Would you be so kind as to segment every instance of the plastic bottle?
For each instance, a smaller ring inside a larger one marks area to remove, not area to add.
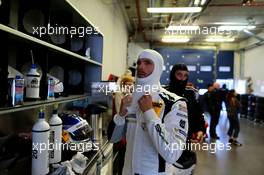
[[[49,148],[49,144],[50,128],[49,124],[45,121],[45,115],[42,109],[39,113],[39,118],[32,128],[32,165],[31,174],[34,175],[44,175],[49,173],[49,151],[48,153]]]
[[[40,75],[37,71],[35,63],[34,65],[33,63],[30,70],[26,75],[26,98],[33,99],[39,99],[40,83]]]
[[[52,145],[49,156],[49,163],[51,164],[55,163],[59,163],[61,160],[61,150],[62,132],[62,121],[58,115],[57,111],[58,105],[55,105],[53,110],[53,114],[49,121],[50,127],[50,144]]]

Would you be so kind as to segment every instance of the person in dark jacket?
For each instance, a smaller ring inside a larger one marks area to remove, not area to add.
[[[187,99],[188,118],[189,124],[189,130],[187,139],[190,140],[188,141],[193,140],[202,141],[204,136],[206,132],[205,123],[203,114],[203,110],[201,106],[198,101],[195,89],[186,86],[188,81],[189,74],[187,66],[184,64],[177,64],[175,65],[174,65],[170,73],[170,83],[168,87],[167,88],[170,92],[174,93],[179,96],[181,96]]]
[[[210,123],[210,127],[209,131],[211,139],[219,139],[219,137],[216,133],[216,127],[218,124],[220,116],[220,111],[221,113],[223,99],[221,95],[222,95],[221,91],[220,90],[220,85],[217,83],[212,83],[214,84],[208,87],[208,92],[205,93],[204,97],[207,104],[208,111],[211,117]]]
[[[226,109],[227,107],[227,101],[226,97],[227,97],[228,90],[226,86],[226,84],[223,84],[221,88],[220,89],[221,96],[222,102],[224,102]]]
[[[231,143],[234,145],[238,146],[242,146],[242,144],[236,140],[239,134],[240,128],[238,114],[239,109],[240,105],[239,100],[238,102],[236,91],[234,90],[230,90],[227,94],[227,112],[230,126],[229,127],[228,134],[230,138],[229,141],[229,143]]]
[[[205,132],[206,134],[205,122],[204,120],[202,107],[200,105],[197,98],[197,94],[194,88],[187,86],[189,76],[189,72],[186,65],[184,64],[178,64],[174,65],[170,73],[170,82],[169,86],[166,87],[167,90],[179,96],[183,96],[186,100],[188,115],[188,122],[189,126],[187,136],[187,144],[191,144],[191,142],[202,142],[204,138]],[[189,174],[183,170],[179,169],[176,169],[174,173],[177,174]],[[192,167],[192,173],[194,170],[196,165],[194,164]],[[184,158],[187,159],[192,159],[192,158],[188,156]]]

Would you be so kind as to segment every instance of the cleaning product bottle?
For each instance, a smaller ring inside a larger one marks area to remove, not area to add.
[[[39,113],[39,118],[32,128],[32,165],[31,174],[34,175],[44,175],[49,173],[49,151],[48,153],[49,148],[49,144],[50,128],[49,124],[45,121],[45,115],[43,111],[43,109],[41,109]]]
[[[21,76],[17,75],[16,74],[15,83],[15,101],[16,105],[22,105],[24,100],[24,80]]]
[[[55,163],[59,163],[61,160],[61,150],[62,132],[62,121],[58,115],[58,104],[56,104],[55,106],[54,104],[53,114],[49,121],[50,127],[50,143],[52,146],[50,150],[49,157],[49,163],[51,164]]]
[[[30,70],[26,75],[26,98],[33,99],[39,99],[40,83],[40,75],[37,71],[35,63],[34,65],[33,63]]]

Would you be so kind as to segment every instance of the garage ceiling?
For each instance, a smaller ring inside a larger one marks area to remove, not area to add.
[[[256,35],[264,30],[264,0],[249,0],[246,4],[242,4],[247,0],[207,0],[204,6],[199,5],[203,8],[202,12],[190,14],[191,13],[165,14],[153,14],[147,13],[147,7],[190,7],[195,6],[194,0],[123,0],[123,5],[125,8],[125,12],[128,17],[129,23],[131,30],[130,32],[133,37],[134,41],[138,42],[142,41],[156,43],[160,42],[162,37],[168,34],[165,29],[169,24],[180,25],[198,25],[203,28],[219,27],[221,25],[256,25],[255,29],[249,31]],[[189,37],[191,43],[204,43],[207,37],[215,35],[227,38],[235,38],[235,43],[242,41],[250,37],[251,36],[242,31],[233,31],[230,33],[224,33],[224,34],[203,32],[184,34],[179,35],[179,33],[176,34],[177,37]]]

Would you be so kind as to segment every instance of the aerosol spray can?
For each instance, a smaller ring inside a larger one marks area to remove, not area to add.
[[[45,115],[43,111],[43,109],[41,109],[39,113],[39,118],[32,128],[32,169],[31,174],[34,175],[44,175],[49,173],[49,151],[48,153],[49,148],[49,144],[50,128],[49,124],[45,121]]]
[[[34,65],[33,63],[30,70],[26,75],[26,98],[33,99],[39,99],[40,83],[40,75],[37,71],[35,63]]]
[[[48,88],[47,99],[54,99],[55,97],[54,91],[54,87],[55,83],[53,78],[48,78]]]
[[[8,78],[8,105],[11,106],[15,106],[15,79],[13,78]]]
[[[59,163],[61,160],[61,150],[62,132],[62,121],[58,115],[58,105],[57,103],[54,107],[52,116],[49,121],[50,127],[50,143],[51,147],[50,148],[49,159],[50,157],[49,162],[50,164],[57,163]]]
[[[21,105],[23,104],[24,90],[24,79],[21,77],[17,75],[15,78],[8,78],[9,87],[8,88],[8,105],[10,106]]]
[[[18,75],[17,75],[15,79],[15,101],[16,105],[22,105],[24,101],[24,79]]]

